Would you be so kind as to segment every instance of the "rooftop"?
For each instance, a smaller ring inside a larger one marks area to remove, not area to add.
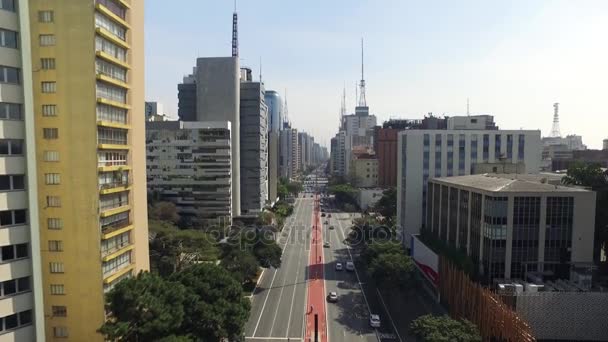
[[[445,184],[450,184],[469,187],[482,190],[494,192],[587,192],[590,190],[574,187],[570,187],[559,185],[555,185],[547,183],[547,178],[542,175],[503,174],[481,174],[477,175],[472,175],[449,177],[437,178],[433,180]]]

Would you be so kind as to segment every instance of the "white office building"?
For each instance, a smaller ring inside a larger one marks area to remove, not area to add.
[[[468,175],[472,173],[473,167],[476,163],[524,163],[525,173],[539,173],[541,150],[540,130],[462,130],[406,130],[399,133],[397,163],[397,220],[406,237],[410,234],[418,233],[423,225],[426,210],[427,186],[428,180],[432,178]]]
[[[160,200],[173,202],[177,207],[180,216],[199,222],[210,224],[229,222],[234,214],[231,192],[234,176],[231,172],[231,125],[230,121],[202,122],[168,121],[164,122],[146,122],[146,162],[148,192],[160,198]]]

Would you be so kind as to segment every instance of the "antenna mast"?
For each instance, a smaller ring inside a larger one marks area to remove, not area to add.
[[[366,101],[366,91],[365,87],[364,70],[364,51],[363,38],[361,38],[361,79],[359,85],[359,98],[358,105],[361,107],[365,107],[367,106]]]
[[[236,4],[236,0],[234,2],[233,22],[232,35],[232,57],[238,57],[238,18]]]
[[[469,98],[467,98],[467,116],[470,116],[470,107]]]
[[[551,137],[561,137],[561,135],[559,123],[559,116],[558,112],[559,108],[559,103],[554,103],[553,107],[554,107],[553,123],[551,133]]]

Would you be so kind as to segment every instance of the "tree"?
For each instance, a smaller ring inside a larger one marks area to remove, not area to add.
[[[596,192],[595,232],[594,241],[594,260],[599,263],[601,260],[602,249],[606,255],[608,251],[608,210],[605,209],[608,208],[608,171],[603,171],[599,164],[591,164],[577,163],[568,168],[567,174],[561,181],[566,185],[575,185],[589,187]],[[605,262],[600,272],[603,273],[608,272],[607,266]]]
[[[257,225],[266,226],[268,226],[272,224],[274,220],[274,215],[272,212],[266,211],[262,211],[264,212],[259,213],[257,220]]]
[[[237,279],[243,284],[250,283],[257,275],[259,267],[258,259],[249,251],[241,249],[237,246],[230,245],[226,244],[224,248],[220,265],[227,270]]]
[[[279,181],[277,187],[277,192],[280,199],[284,199],[288,196],[289,192],[285,183]]]
[[[179,271],[195,262],[210,260],[215,260],[218,254],[215,238],[209,234],[201,230],[187,229],[182,230],[178,229],[173,225],[166,222],[150,221],[149,226],[152,238],[149,244],[151,269],[165,278],[175,272]]]
[[[391,188],[384,191],[382,196],[375,205],[375,209],[383,216],[392,222],[392,218],[396,215],[397,209],[397,192],[395,188]]]
[[[177,208],[174,203],[168,202],[157,202],[150,208],[149,212],[149,216],[151,219],[170,222],[174,224],[178,224],[180,217],[177,212]]]
[[[395,241],[382,241],[380,242],[375,242],[367,245],[363,251],[361,257],[364,263],[369,266],[378,256],[385,254],[396,254],[403,255],[404,251],[403,247],[399,242]]]
[[[189,334],[199,340],[205,341],[238,340],[242,339],[244,325],[248,318],[250,310],[250,301],[243,297],[241,284],[226,270],[221,267],[211,264],[204,263],[190,266],[182,271],[172,275],[171,280],[180,284],[186,289],[184,304],[184,317],[180,330],[181,334]]]
[[[429,314],[419,317],[410,323],[410,328],[414,335],[424,342],[479,342],[483,341],[475,324],[465,319],[459,320],[455,320],[446,315],[439,317],[434,316]]]
[[[329,187],[328,191],[335,196],[337,203],[356,205],[357,190],[348,184],[337,184]]]
[[[184,317],[184,309],[183,304],[185,299],[186,289],[181,284],[169,282],[154,274],[141,272],[135,277],[120,281],[107,295],[106,300],[110,307],[110,317],[99,330],[108,340],[135,341],[152,341],[170,335],[174,332],[178,331]]]
[[[388,290],[407,289],[413,283],[414,277],[414,265],[410,257],[403,254],[381,254],[372,260],[368,268],[370,276],[379,286]]]

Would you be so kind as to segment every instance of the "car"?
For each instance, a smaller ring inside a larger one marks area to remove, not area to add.
[[[330,243],[328,242],[324,242],[323,245],[324,248],[329,248],[330,247]]]
[[[325,217],[326,215],[327,214],[323,213],[322,212],[321,217]]]
[[[335,270],[337,271],[341,271],[343,270],[343,266],[341,262],[337,262],[335,266]]]
[[[332,217],[331,214],[328,214],[328,217],[331,218]]]
[[[347,271],[351,271],[351,272],[355,270],[354,263],[352,261],[348,261],[347,263],[346,261],[346,269]]]
[[[335,227],[332,225],[330,225],[329,228],[331,230],[333,230]]]
[[[338,294],[335,292],[333,291],[328,294],[327,299],[328,302],[332,302],[334,303],[338,301]]]
[[[330,222],[326,220],[325,222],[324,220],[324,224],[328,225],[329,223]]]
[[[373,328],[380,328],[381,324],[381,323],[379,315],[375,314],[370,314],[369,321],[370,326]]]

